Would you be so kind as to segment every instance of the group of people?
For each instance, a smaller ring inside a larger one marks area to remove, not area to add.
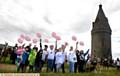
[[[89,53],[89,49],[88,49],[85,54],[83,50],[78,50],[78,42],[76,42],[76,44],[74,45],[76,45],[75,49],[73,49],[73,45],[72,47],[71,45],[69,50],[66,50],[67,45],[66,44],[62,45],[58,48],[57,46],[57,42],[56,40],[55,45],[49,45],[51,46],[46,45],[45,44],[43,49],[42,45],[42,41],[40,39],[40,47],[38,51],[38,47],[36,45],[32,48],[31,49],[31,44],[30,44],[27,46],[26,47],[24,43],[22,46],[18,46],[17,44],[13,47],[13,51],[12,51],[10,59],[11,59],[13,64],[16,64],[17,68],[17,71],[20,72],[42,72],[45,64],[47,64],[45,68],[46,68],[46,72],[60,72],[61,69],[64,74],[65,72],[65,64],[67,64],[68,62],[69,67],[69,71],[70,73],[79,72],[92,71],[96,70],[96,66],[100,64],[101,66],[101,64],[106,67],[107,67],[111,66],[109,64],[115,63],[115,64],[117,67],[117,69],[120,69],[120,61],[118,57],[117,60],[115,62],[113,61],[110,62],[110,61],[106,59],[94,58],[92,61],[90,55],[87,53]],[[93,66],[91,67],[86,67],[86,64],[89,64]],[[27,67],[29,67],[28,71],[27,68]],[[101,68],[100,66],[99,68]]]
[[[50,72],[54,71],[55,72],[59,72],[60,70],[61,69],[64,74],[65,72],[65,63],[69,63],[69,72],[74,73],[72,72],[77,72],[78,69],[78,72],[84,72],[85,65],[88,59],[85,59],[85,56],[88,55],[89,49],[88,50],[85,54],[82,49],[80,52],[77,47],[78,47],[78,42],[76,42],[76,47],[77,48],[73,49],[73,46],[71,46],[68,53],[67,54],[66,49],[67,45],[61,45],[61,47],[57,48],[57,41],[55,42],[55,46],[53,45],[47,46],[49,45],[44,45],[44,49],[42,46],[42,43],[40,39],[40,50],[38,50],[38,47],[34,46],[35,47],[31,48],[31,44],[25,47],[25,45],[19,46],[16,45],[14,48],[14,53],[15,53],[16,53],[16,57],[17,58],[12,60],[15,60],[15,64],[17,65],[17,71],[26,72],[28,65],[29,67],[29,72],[41,72],[43,68],[44,64],[47,64],[46,72]],[[15,54],[12,54],[14,55],[15,55]]]

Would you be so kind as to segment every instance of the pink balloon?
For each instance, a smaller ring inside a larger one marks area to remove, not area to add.
[[[37,35],[36,36],[39,38],[41,37],[41,33],[39,32],[35,34]]]
[[[80,45],[83,46],[84,46],[84,42],[82,41],[80,41]]]
[[[61,37],[60,36],[56,36],[56,40],[61,40]]]
[[[18,38],[18,41],[21,45],[23,42],[24,41],[20,38]]]
[[[22,35],[21,33],[20,38],[25,39],[25,35],[23,33]]]
[[[31,41],[31,40],[30,36],[26,36],[25,39],[27,41]]]
[[[49,43],[49,40],[47,39],[45,39],[44,42]]]
[[[35,43],[36,44],[38,40],[35,38],[33,39],[33,43]]]
[[[54,32],[52,32],[52,37],[56,38],[56,33]]]
[[[76,36],[72,36],[72,40],[75,41],[77,40]]]

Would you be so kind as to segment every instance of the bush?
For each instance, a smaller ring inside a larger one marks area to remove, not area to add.
[[[11,61],[9,56],[7,57],[2,57],[1,59],[1,63],[7,64],[11,64]]]

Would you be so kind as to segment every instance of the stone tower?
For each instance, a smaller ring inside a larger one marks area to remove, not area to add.
[[[112,32],[110,27],[108,21],[107,17],[106,17],[102,8],[102,6],[100,3],[98,13],[96,18],[95,21],[94,23],[93,21],[93,24],[91,34],[92,39],[91,44],[91,52],[92,58],[96,57],[99,58],[103,58],[112,59],[111,46],[111,34]]]

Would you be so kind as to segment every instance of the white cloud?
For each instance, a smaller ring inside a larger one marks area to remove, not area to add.
[[[100,2],[99,0],[98,1],[96,0],[0,0],[0,42],[3,43],[5,42],[3,41],[8,41],[9,43],[14,44],[21,33],[29,34],[33,36],[35,36],[35,33],[39,31],[41,31],[42,32],[44,36],[42,37],[45,38],[46,37],[50,39],[52,44],[54,41],[54,39],[50,37],[51,32],[55,31],[57,33],[62,36],[62,41],[58,42],[61,44],[66,41],[70,42],[71,46],[73,43],[72,39],[71,41],[71,36],[74,35],[76,35],[79,41],[80,40],[81,40],[85,42],[85,44],[84,48],[86,49],[91,47],[91,39],[90,35],[91,35],[92,22],[94,22],[96,16],[98,11],[98,6],[101,2],[103,5],[103,9],[105,13],[109,20],[110,25],[113,31],[112,34],[112,50],[115,57],[116,54],[114,53],[119,52],[115,49],[120,50],[119,46],[118,48],[119,43],[120,45],[119,38],[116,39],[116,37],[119,37],[119,33],[120,25],[119,21],[120,11],[120,4],[119,6],[120,1],[118,0],[105,0]]]

